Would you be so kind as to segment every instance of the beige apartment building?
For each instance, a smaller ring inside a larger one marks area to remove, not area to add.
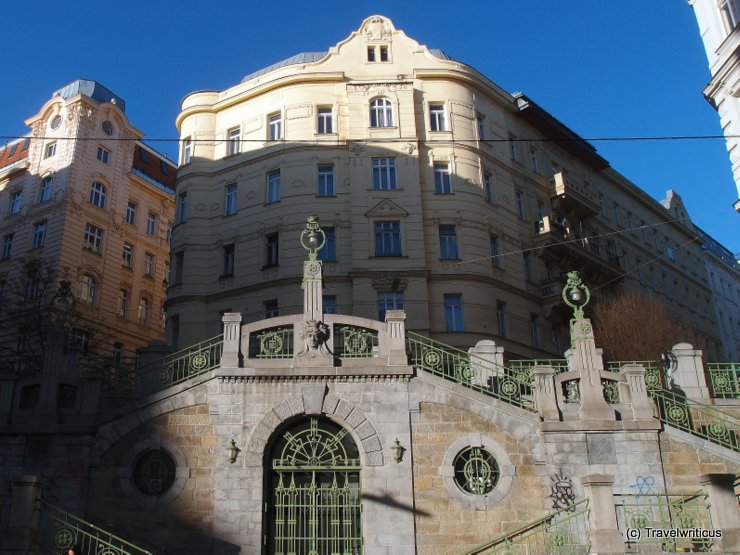
[[[37,310],[44,321],[53,296],[61,280],[69,281],[74,301],[66,316],[71,337],[84,353],[120,359],[133,356],[137,348],[164,337],[163,305],[169,266],[168,238],[172,220],[176,165],[141,142],[143,134],[128,120],[123,99],[95,81],[78,80],[56,91],[37,113],[25,121],[30,128],[29,134],[4,146],[0,154],[0,300],[3,304],[0,340],[2,364],[7,370],[25,359],[44,356],[38,342],[45,341],[45,329],[31,329],[14,316],[21,310]]]
[[[622,176],[584,140],[522,93],[509,94],[470,66],[412,40],[383,16],[373,16],[327,52],[300,54],[244,77],[240,83],[223,91],[197,91],[185,97],[177,122],[181,137],[181,165],[178,172],[172,249],[173,277],[167,300],[169,343],[182,346],[219,334],[222,313],[240,311],[248,322],[272,316],[300,313],[303,251],[297,239],[308,215],[317,215],[327,237],[322,250],[325,310],[382,320],[387,310],[405,309],[408,328],[454,345],[467,347],[489,337],[514,357],[559,358],[568,346],[568,318],[560,297],[564,273],[577,268],[597,298],[620,290],[637,289],[664,302],[673,313],[707,336],[706,356],[718,356],[720,340],[700,244],[680,197],[671,190],[660,203]]]

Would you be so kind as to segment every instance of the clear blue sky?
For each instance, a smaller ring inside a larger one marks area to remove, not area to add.
[[[129,0],[124,2],[25,0],[3,5],[4,66],[0,83],[0,135],[25,134],[24,119],[34,114],[55,89],[79,77],[97,80],[126,100],[128,117],[150,138],[177,138],[174,122],[182,96],[199,89],[224,89],[239,82],[244,75],[302,51],[324,51],[358,28],[364,18],[376,12],[390,17],[396,26],[423,44],[446,51],[452,57],[473,66],[509,92],[522,91],[583,137],[606,137],[722,134],[718,116],[700,94],[710,75],[693,11],[684,0],[550,0],[425,2],[405,0],[298,2]],[[731,250],[740,253],[740,216],[730,208],[737,197],[724,140],[593,143],[612,166],[660,201],[669,187],[680,193],[693,220]],[[173,142],[154,145],[175,159],[178,146]]]

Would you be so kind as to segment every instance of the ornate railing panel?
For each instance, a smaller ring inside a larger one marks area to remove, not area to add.
[[[610,404],[620,404],[619,381],[604,379],[602,377],[601,381],[603,394],[605,400]]]
[[[294,329],[293,324],[289,325],[276,327],[260,330],[250,333],[249,340],[248,357],[251,359],[255,358],[260,359],[281,359],[292,358],[294,355]]]
[[[556,375],[570,370],[566,359],[534,359],[518,360],[509,360],[506,365],[512,370],[517,371],[525,371],[530,373],[533,367],[538,366],[551,366],[555,371]]]
[[[672,552],[703,552],[710,551],[714,540],[710,537],[702,537],[702,529],[708,536],[712,526],[706,494],[701,491],[691,494],[624,494],[615,496],[618,526],[627,541],[628,548],[637,553]],[[675,535],[687,537],[665,538],[661,532],[676,529]],[[654,534],[653,530],[661,531]]]
[[[414,366],[459,384],[531,411],[535,411],[531,398],[531,376],[529,369],[519,370],[504,367],[456,348],[411,332],[407,332],[407,344],[410,362]]]
[[[740,363],[705,363],[709,389],[712,397],[717,398],[740,398]]]
[[[656,361],[615,361],[607,363],[607,370],[612,372],[619,373],[623,365],[641,365],[646,369],[645,380],[647,390],[650,392],[658,390],[662,390],[666,387],[664,366],[662,362]]]
[[[506,533],[467,552],[466,555],[487,555],[494,554],[517,555],[573,555],[588,554],[590,546],[588,530],[588,500],[584,499],[571,506],[552,513],[512,532]]]
[[[335,324],[333,332],[334,336],[334,355],[341,358],[362,358],[371,357],[378,352],[379,344],[379,335],[377,330],[354,326]]]
[[[103,555],[151,555],[151,552],[135,545],[107,531],[77,517],[54,506],[43,503],[41,506],[39,527],[40,531],[39,541],[42,553],[54,554],[67,553],[68,549],[76,546],[79,553]]]
[[[675,392],[666,390],[650,392],[658,407],[659,419],[664,423],[696,436],[703,438],[723,447],[736,451],[740,451],[740,443],[738,439],[738,432],[740,428],[740,420],[709,406],[701,404]]]

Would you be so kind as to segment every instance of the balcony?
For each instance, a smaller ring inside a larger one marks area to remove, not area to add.
[[[582,219],[598,214],[600,210],[598,200],[588,184],[584,182],[580,183],[576,183],[567,178],[563,171],[557,173],[550,179],[552,207],[559,212],[578,219]]]

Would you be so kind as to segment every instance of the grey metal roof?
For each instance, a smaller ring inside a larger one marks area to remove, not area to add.
[[[325,57],[329,53],[325,52],[305,52],[293,56],[254,72],[247,75],[242,79],[242,83],[280,68],[292,65],[315,62]]]
[[[453,60],[453,58],[443,51],[440,49],[433,48],[429,49],[430,53],[434,55],[434,56],[444,60]]]
[[[79,79],[55,91],[54,96],[58,95],[65,99],[81,94],[93,99],[100,103],[110,102],[114,100],[116,105],[123,111],[125,111],[125,101],[120,97],[96,81],[83,79]]]

